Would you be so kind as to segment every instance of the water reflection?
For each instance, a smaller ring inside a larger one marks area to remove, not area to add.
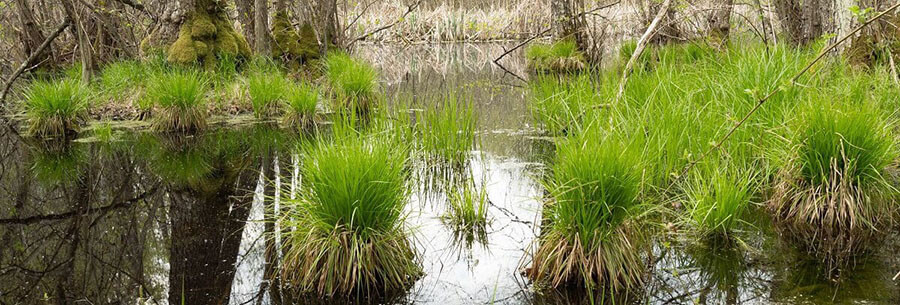
[[[278,262],[278,238],[267,238],[279,225],[265,216],[278,214],[279,198],[293,196],[302,185],[295,146],[306,139],[270,126],[257,125],[187,137],[133,134],[111,143],[28,143],[0,125],[0,252],[0,304],[90,303],[97,304],[315,304],[328,302],[282,296],[271,274]],[[409,207],[426,274],[407,294],[389,303],[444,304],[588,304],[610,299],[577,291],[533,292],[518,270],[525,251],[538,234],[542,189],[538,181],[553,154],[553,139],[536,137],[530,122],[525,90],[511,85],[511,76],[485,62],[503,48],[466,45],[461,47],[411,48],[388,52],[377,48],[365,54],[383,67],[388,95],[412,97],[417,103],[451,88],[477,102],[479,144],[464,169],[448,172],[485,188],[490,202],[487,235],[483,242],[462,242],[439,218],[447,211],[445,187],[419,188]],[[806,261],[763,222],[745,230],[743,248],[699,248],[690,241],[666,236],[657,238],[646,289],[626,302],[653,304],[824,304],[900,304],[900,288],[892,278],[900,266],[900,240],[895,228],[881,246],[835,282],[816,272],[816,264]],[[447,182],[445,174],[431,176],[438,184]]]

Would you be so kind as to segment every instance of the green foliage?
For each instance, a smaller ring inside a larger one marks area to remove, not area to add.
[[[303,82],[295,85],[288,89],[285,98],[285,110],[284,124],[295,128],[306,129],[314,126],[317,107],[319,99],[319,92],[317,88],[307,83]]]
[[[24,107],[29,124],[28,133],[33,136],[42,137],[61,137],[78,131],[80,123],[87,117],[89,106],[89,89],[79,81],[68,79],[54,81],[35,81],[26,89]]]
[[[751,200],[756,190],[756,177],[751,170],[738,170],[732,165],[726,165],[718,164],[718,166],[707,168],[694,175],[685,190],[687,201],[686,207],[689,214],[689,220],[694,227],[701,235],[706,236],[714,235],[727,236],[733,232],[741,221],[744,214],[751,205]]]
[[[531,45],[526,49],[525,54],[531,68],[538,71],[549,72],[569,72],[582,70],[586,67],[584,55],[578,48],[577,43],[571,39],[565,39],[549,44],[535,44]]]
[[[446,214],[442,216],[443,221],[459,236],[468,240],[473,240],[486,241],[486,228],[489,222],[487,213],[489,202],[486,189],[483,185],[479,191],[470,183],[463,183],[462,186],[452,188],[448,194],[449,208]]]
[[[314,292],[322,296],[347,296],[360,291],[372,295],[393,291],[400,291],[408,287],[422,271],[416,262],[416,255],[408,239],[404,225],[405,215],[404,209],[409,193],[406,150],[385,139],[347,136],[330,142],[320,142],[310,147],[302,162],[302,172],[305,186],[299,200],[287,200],[288,211],[281,224],[297,229],[287,233],[282,276],[294,287],[304,292]]]
[[[539,247],[535,253],[532,267],[527,274],[534,280],[554,287],[572,285],[590,288],[606,288],[612,291],[622,291],[638,287],[642,282],[642,244],[637,221],[646,208],[639,199],[641,181],[638,155],[629,149],[629,145],[621,139],[603,134],[602,130],[592,128],[561,141],[557,146],[557,156],[550,175],[544,183],[550,199],[545,208],[544,217],[548,223],[539,239]]]
[[[378,75],[374,67],[363,61],[352,57],[345,53],[337,52],[333,52],[325,58],[326,71],[326,75],[331,85],[338,95],[337,99],[344,107],[358,109],[356,111],[365,112],[372,107],[376,97],[376,83]]]
[[[533,117],[541,124],[545,131],[552,135],[564,135],[579,128],[586,112],[592,107],[605,106],[597,103],[599,97],[589,74],[583,74],[565,78],[560,78],[553,76],[538,76],[530,83],[531,93],[531,102],[529,106]]]
[[[257,118],[265,118],[274,115],[280,110],[278,106],[284,102],[285,96],[291,85],[291,81],[283,74],[279,72],[269,73],[258,72],[251,75],[248,80],[248,90],[253,110]]]
[[[146,99],[156,105],[157,109],[153,123],[154,130],[163,131],[176,131],[189,132],[198,130],[206,127],[207,111],[205,107],[204,97],[206,92],[206,81],[201,73],[193,70],[176,70],[169,72],[155,75],[149,82],[146,94]]]
[[[461,100],[454,96],[448,96],[438,105],[424,113],[422,122],[417,125],[422,138],[422,148],[429,155],[442,161],[457,165],[464,164],[475,143],[475,135],[476,119],[472,103]]]
[[[134,88],[143,81],[146,76],[144,64],[138,61],[127,60],[114,62],[109,64],[103,68],[99,76],[99,85],[102,91],[109,95],[115,95],[125,93],[125,91]]]

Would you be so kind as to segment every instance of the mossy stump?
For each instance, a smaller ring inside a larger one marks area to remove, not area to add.
[[[165,41],[163,37],[152,37],[158,34],[151,34],[141,44],[142,51],[146,54],[150,54],[155,49],[167,49],[167,61],[174,64],[185,65],[199,64],[205,67],[214,67],[218,57],[226,56],[236,58],[250,58],[252,52],[246,38],[235,30],[230,19],[225,12],[225,6],[223,2],[215,0],[196,0],[192,11],[187,13],[178,31],[177,36],[170,45]]]
[[[299,31],[294,28],[290,21],[290,19],[286,13],[279,13],[275,15],[273,26],[273,37],[275,43],[273,47],[273,57],[278,58],[282,58],[292,66],[298,66],[319,57],[319,47],[313,27],[307,21],[300,27]]]

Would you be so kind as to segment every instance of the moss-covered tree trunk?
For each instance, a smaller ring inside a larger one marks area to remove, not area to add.
[[[318,57],[319,49],[317,38],[310,20],[303,21],[300,30],[295,29],[291,21],[290,14],[288,9],[287,0],[276,0],[274,8],[275,12],[272,28],[272,51],[273,57],[281,59],[293,66],[302,64],[311,59]]]
[[[177,0],[170,3],[163,18],[163,25],[142,42],[142,49],[145,53],[157,49],[167,51],[167,60],[172,63],[179,64],[200,64],[210,68],[214,65],[219,57],[226,56],[242,58],[248,58],[252,53],[245,37],[234,29],[231,21],[226,12],[226,4],[224,0]],[[176,33],[172,33],[174,28],[178,29]]]

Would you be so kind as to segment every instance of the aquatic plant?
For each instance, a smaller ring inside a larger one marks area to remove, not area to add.
[[[171,72],[160,74],[149,80],[146,96],[147,100],[151,102],[158,107],[152,124],[154,129],[158,131],[171,131],[190,132],[206,128],[207,111],[205,107],[204,98],[206,87],[206,82],[200,73],[192,70],[177,70]]]
[[[530,83],[531,97],[529,107],[533,117],[540,123],[545,131],[552,135],[564,135],[579,128],[587,111],[594,107],[603,106],[597,102],[599,97],[589,74],[583,74],[567,78],[560,78],[553,76],[538,76]]]
[[[799,117],[788,138],[790,147],[781,151],[780,160],[781,170],[776,177],[774,194],[769,203],[769,207],[777,219],[819,256],[825,258],[829,264],[839,265],[848,257],[864,249],[865,244],[891,221],[896,210],[895,194],[896,190],[883,174],[885,170],[897,157],[891,125],[868,103],[850,104],[842,102],[802,106]]]
[[[265,118],[274,115],[280,110],[278,106],[284,101],[286,94],[292,83],[281,72],[258,72],[252,74],[248,80],[248,90],[253,111],[257,118]]]
[[[333,52],[325,58],[326,71],[326,75],[333,89],[336,90],[338,105],[347,108],[353,109],[362,114],[367,113],[374,105],[377,99],[376,90],[377,73],[374,67],[360,59],[356,59],[345,53],[339,52]]]
[[[464,238],[468,241],[477,239],[482,241],[486,240],[486,228],[488,224],[488,206],[489,202],[486,189],[482,186],[478,191],[471,182],[464,182],[461,186],[457,186],[450,189],[448,196],[449,207],[446,214],[442,215],[442,220],[459,236]]]
[[[35,81],[26,89],[24,107],[28,122],[28,134],[39,137],[63,137],[78,131],[81,123],[85,120],[88,113],[89,103],[89,90],[78,80],[65,79],[56,81]]]
[[[565,139],[557,145],[557,156],[551,172],[544,182],[548,195],[543,218],[547,221],[537,242],[537,248],[533,253],[532,265],[526,271],[527,276],[538,283],[552,287],[574,286],[596,289],[604,288],[612,292],[620,292],[639,287],[642,283],[644,264],[641,259],[644,250],[638,218],[645,208],[638,197],[641,184],[636,154],[628,152],[625,142],[612,136],[603,135],[601,131],[593,128],[585,132]]]
[[[287,213],[282,218],[282,225],[292,228],[285,234],[284,257],[282,277],[289,286],[302,292],[328,296],[349,296],[355,293],[371,296],[405,290],[422,272],[417,263],[417,255],[411,244],[404,224],[405,214],[404,209],[409,195],[407,160],[407,152],[401,147],[383,139],[367,139],[366,135],[316,143],[303,158],[302,173],[305,185],[298,200],[285,200]]]
[[[751,204],[751,200],[755,192],[756,176],[751,170],[739,171],[730,165],[717,164],[715,167],[699,171],[688,182],[685,188],[688,219],[694,228],[703,236],[717,235],[726,236],[732,233],[740,222],[744,214]]]
[[[540,72],[571,72],[583,70],[586,66],[584,55],[578,48],[577,43],[571,39],[564,39],[548,44],[532,44],[526,49],[525,54],[528,61],[529,67]]]
[[[297,128],[305,130],[315,126],[315,119],[319,97],[319,92],[316,87],[304,82],[293,86],[287,90],[284,100],[285,100],[284,106],[285,110],[284,120],[284,124],[293,128]]]
[[[475,136],[476,119],[472,103],[458,99],[454,96],[450,96],[431,109],[425,111],[422,121],[417,124],[421,138],[422,148],[426,153],[435,158],[454,165],[463,165],[468,158],[469,153],[475,144]]]

